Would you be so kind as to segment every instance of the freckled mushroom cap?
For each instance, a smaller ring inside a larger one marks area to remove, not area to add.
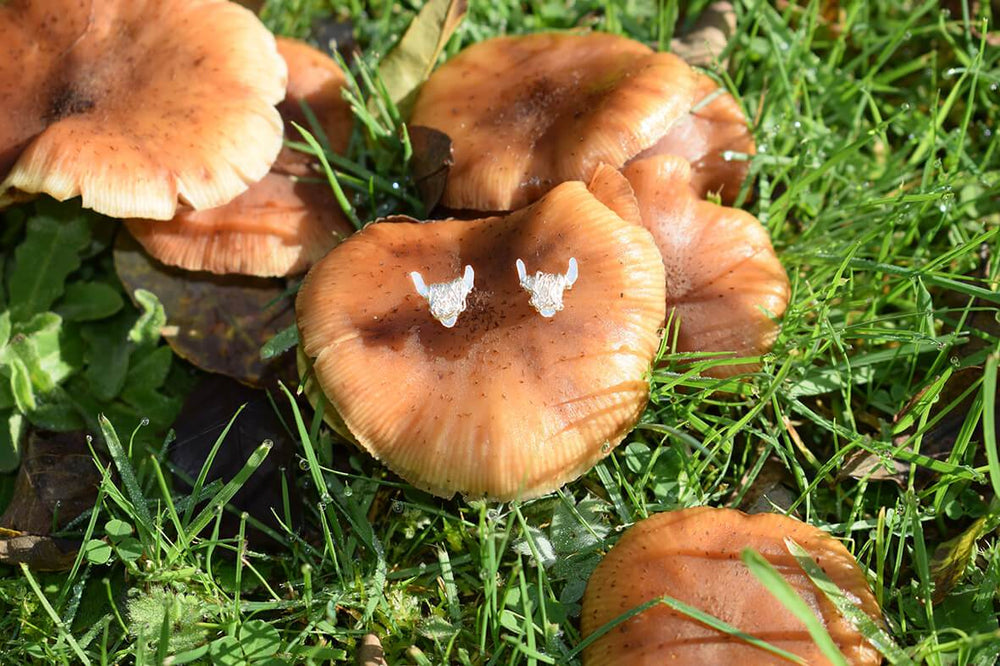
[[[588,180],[601,162],[617,168],[662,137],[670,126],[691,108],[696,82],[693,70],[676,55],[655,52],[635,41],[604,33],[576,34],[546,33],[516,37],[498,37],[470,46],[437,70],[421,88],[410,122],[412,126],[427,126],[445,133],[453,142],[454,157],[441,203],[451,209],[512,210],[528,204],[559,183],[569,180]]]
[[[710,192],[718,193],[723,203],[733,203],[749,171],[749,160],[725,160],[723,154],[728,151],[750,155],[755,154],[755,144],[739,103],[731,94],[720,90],[718,85],[706,74],[696,73],[697,81],[694,110],[682,116],[655,145],[641,153],[635,160],[661,155],[674,155],[682,157],[691,163],[691,184],[698,196],[703,197]]]
[[[806,601],[852,666],[880,665],[881,656],[810,580],[787,549],[783,539],[790,537],[810,553],[827,575],[862,611],[880,623],[879,608],[862,571],[842,544],[820,530],[798,520],[775,514],[748,515],[736,510],[701,507],[657,514],[630,527],[595,569],[586,587],[581,618],[584,638],[625,612],[657,597],[667,594],[766,642],[800,656],[810,665],[829,664],[812,640],[805,626],[762,586],[741,561],[741,550],[752,547],[771,563]],[[684,614],[658,604],[620,624],[584,650],[584,666],[688,664],[738,664],[742,666],[769,665],[780,661],[775,655],[709,627]]]
[[[638,198],[642,224],[652,232],[666,267],[667,307],[680,322],[675,348],[681,352],[733,352],[732,357],[759,355],[771,349],[779,326],[766,312],[778,318],[784,313],[790,294],[788,278],[774,251],[767,231],[753,215],[740,210],[721,206],[698,199],[691,187],[691,167],[683,158],[668,156],[635,161],[623,170]],[[716,366],[707,372],[713,376],[726,376],[755,369],[755,365]]]
[[[171,221],[130,220],[126,223],[129,230],[150,254],[164,263],[188,269],[224,274],[234,273],[267,277],[301,273],[354,230],[344,215],[328,183],[313,166],[314,159],[303,153],[284,147],[267,176],[228,204],[207,210],[179,212]],[[278,38],[278,49],[288,65],[289,79],[286,98],[278,107],[286,122],[292,120],[309,129],[299,102],[304,99],[318,119],[334,150],[344,151],[351,132],[352,116],[349,106],[339,95],[346,78],[334,61],[310,46],[294,40]],[[285,133],[293,140],[301,136],[288,122]]]
[[[624,437],[640,416],[649,395],[646,374],[656,353],[664,314],[663,267],[655,246],[646,229],[622,220],[578,181],[560,185],[535,204],[506,216],[469,221],[447,220],[420,224],[407,220],[372,224],[334,249],[310,270],[297,297],[296,309],[302,348],[314,361],[314,375],[360,445],[413,485],[443,497],[459,494],[505,500],[533,497],[556,488],[586,471]],[[564,294],[564,309],[547,319],[529,305],[530,295],[520,287],[515,261],[522,258],[529,272],[565,273],[571,256],[578,262],[579,278]],[[427,300],[418,295],[409,274],[417,270],[428,285],[456,280],[467,265],[474,268],[474,287],[452,329],[431,317]]]
[[[179,199],[198,209],[225,204],[265,175],[281,147],[281,121],[275,106],[284,96],[286,73],[272,36],[251,12],[231,2],[216,0],[78,0],[62,3],[13,0],[0,5],[0,200],[11,200],[23,193],[46,193],[61,200],[81,195],[84,206],[115,217],[172,218]]]

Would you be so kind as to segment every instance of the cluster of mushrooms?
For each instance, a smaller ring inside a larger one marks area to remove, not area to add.
[[[454,152],[439,204],[457,215],[427,223],[396,215],[353,232],[311,158],[281,146],[290,120],[307,126],[301,103],[310,107],[331,150],[345,151],[352,126],[351,111],[341,95],[344,75],[330,58],[302,43],[273,37],[250,12],[226,0],[86,1],[55,11],[48,3],[14,0],[0,5],[0,49],[21,75],[0,77],[0,206],[43,192],[125,220],[128,231],[159,261],[190,270],[270,276],[307,273],[296,300],[302,374],[320,390],[334,427],[415,486],[437,495],[509,500],[537,497],[579,477],[621,442],[641,417],[667,317],[680,324],[669,344],[678,351],[756,357],[770,348],[789,297],[789,282],[762,225],[750,214],[730,207],[746,178],[748,162],[727,157],[754,154],[754,144],[738,101],[679,58],[621,37],[595,32],[493,38],[468,48],[439,68],[419,91],[409,124],[447,134]],[[732,589],[758,586],[738,559],[741,548],[754,546],[792,581],[853,663],[878,663],[877,654],[795,566],[778,535],[792,536],[810,551],[831,578],[874,619],[879,611],[858,566],[840,543],[793,519],[705,508],[659,514],[632,527],[599,565],[586,591],[582,621],[587,636],[646,600],[668,593],[814,663],[823,662],[800,622],[757,590],[756,601],[734,605]],[[762,658],[759,648],[717,632],[666,606],[654,607],[620,625],[587,648],[585,663],[728,663]],[[728,364],[708,370],[725,377],[755,366]]]

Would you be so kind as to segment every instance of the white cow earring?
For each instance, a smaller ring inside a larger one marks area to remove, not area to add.
[[[470,265],[466,265],[462,276],[451,281],[427,285],[418,271],[411,272],[410,277],[418,294],[427,300],[430,308],[431,315],[447,328],[453,327],[456,323],[458,317],[466,308],[466,298],[473,288],[474,278],[474,270]]]
[[[576,259],[570,257],[566,274],[554,274],[538,271],[532,276],[527,275],[524,262],[520,259],[515,260],[521,287],[531,294],[530,304],[544,317],[552,317],[557,312],[563,309],[563,295],[565,290],[571,289],[578,277],[578,267]]]

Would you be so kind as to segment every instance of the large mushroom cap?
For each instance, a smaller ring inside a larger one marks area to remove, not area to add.
[[[674,155],[682,157],[691,163],[691,185],[699,196],[703,197],[710,192],[718,193],[723,202],[729,204],[734,201],[749,170],[749,162],[745,159],[726,159],[727,152],[751,155],[755,153],[755,143],[740,105],[732,95],[724,91],[707,75],[696,72],[697,82],[694,105],[689,113],[683,115],[654,146],[642,152],[635,160],[660,155]]]
[[[760,355],[770,349],[779,330],[775,319],[784,314],[790,295],[788,278],[773,249],[768,232],[752,214],[697,199],[691,187],[691,167],[683,158],[670,156],[650,158],[632,163],[623,170],[638,198],[642,224],[651,231],[664,260],[667,283],[667,306],[679,323],[675,349],[681,352],[730,352],[732,357]],[[717,366],[707,371],[714,376],[726,376],[755,369],[755,364]]]
[[[801,570],[783,541],[788,536],[809,552],[830,579],[865,613],[879,622],[879,609],[861,570],[843,545],[818,529],[794,519],[774,514],[748,515],[735,510],[703,507],[657,514],[634,525],[620,539],[593,572],[586,589],[581,617],[584,638],[625,612],[662,595],[671,596],[768,643],[802,657],[810,665],[828,664],[803,624],[762,586],[741,561],[741,551],[752,547],[778,569],[820,619],[838,648],[853,666],[878,665],[882,657]],[[679,611],[657,604],[614,628],[584,650],[584,666],[688,664],[738,664],[746,666],[776,663],[777,658],[771,653],[709,627]]]
[[[677,56],[654,52],[638,42],[609,34],[542,34],[514,37],[498,37],[470,46],[435,72],[421,88],[411,119],[411,125],[431,127],[450,136],[455,154],[441,203],[452,209],[512,210],[530,203],[562,181],[589,179],[601,162],[617,168],[662,137],[670,126],[691,108],[696,82],[693,70]]]
[[[166,264],[193,270],[261,276],[283,276],[303,272],[344,237],[355,231],[344,215],[328,183],[320,178],[309,155],[284,147],[270,173],[228,204],[208,210],[179,212],[171,221],[128,220],[127,228],[150,254]],[[284,119],[309,127],[300,103],[304,100],[318,120],[334,151],[342,151],[347,148],[353,117],[349,106],[340,93],[346,78],[334,61],[315,49],[295,40],[278,38],[278,49],[288,65],[289,77],[287,94],[279,109]],[[287,122],[286,132],[291,139],[299,138],[298,132]]]
[[[584,472],[621,440],[638,419],[649,395],[646,375],[657,350],[664,314],[663,265],[647,231],[623,220],[577,181],[559,186],[534,205],[506,216],[469,221],[446,220],[421,224],[405,221],[375,223],[348,239],[315,265],[304,281],[296,305],[301,342],[324,392],[362,446],[413,485],[445,497],[455,493],[499,499],[526,498],[552,490]],[[546,318],[529,305],[530,295],[520,287],[516,260],[522,259],[529,272],[564,273],[574,257],[579,278],[564,294],[564,309]],[[417,293],[410,274],[418,271],[427,284],[447,283],[462,276],[465,265],[474,268],[474,287],[451,329],[431,316],[427,302]]]
[[[60,200],[81,195],[84,206],[115,217],[172,218],[179,199],[198,209],[224,204],[265,175],[281,147],[281,120],[274,106],[284,95],[286,73],[272,36],[249,10],[223,0],[124,0],[48,2],[13,0],[0,5],[0,180],[0,199],[12,199],[12,191],[49,194]]]

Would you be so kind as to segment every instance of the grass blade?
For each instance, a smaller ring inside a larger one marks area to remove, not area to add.
[[[848,666],[848,663],[823,625],[806,603],[790,584],[762,555],[751,549],[744,549],[741,557],[751,572],[771,594],[805,625],[810,635],[826,658],[836,666]]]

